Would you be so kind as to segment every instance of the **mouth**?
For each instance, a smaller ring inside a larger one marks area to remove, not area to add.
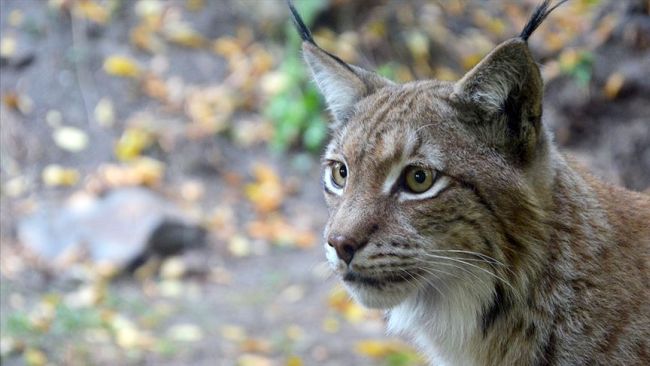
[[[343,276],[343,281],[350,283],[354,283],[359,284],[366,285],[371,287],[380,288],[390,284],[397,283],[406,282],[408,279],[402,276],[392,275],[387,275],[379,277],[371,277],[352,271],[347,271]]]

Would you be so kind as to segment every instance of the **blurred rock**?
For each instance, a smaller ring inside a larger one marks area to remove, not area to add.
[[[182,215],[174,205],[145,188],[122,188],[113,191],[101,198],[86,196],[74,196],[60,207],[49,207],[21,220],[18,227],[18,237],[23,244],[37,254],[47,263],[56,266],[61,264],[74,253],[84,253],[93,263],[111,263],[120,268],[132,266],[135,262],[145,260],[152,254],[166,256],[180,254],[184,249],[201,245],[205,242],[205,231]]]

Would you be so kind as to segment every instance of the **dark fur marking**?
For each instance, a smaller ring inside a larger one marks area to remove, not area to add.
[[[367,258],[370,260],[380,258],[389,257],[393,257],[401,259],[408,259],[412,257],[413,256],[408,255],[393,253],[385,252],[387,253],[379,253],[372,255]]]
[[[525,331],[525,336],[528,341],[532,341],[536,334],[536,328],[534,324],[534,323],[531,322],[528,326]]]
[[[492,303],[488,309],[482,314],[481,325],[483,336],[486,337],[490,329],[498,319],[506,315],[508,311],[512,308],[512,303],[509,297],[505,291],[501,283],[497,282],[495,289]]]
[[[360,274],[356,272],[348,272],[343,276],[344,281],[357,282],[365,284],[373,287],[382,288],[387,284],[394,283],[399,283],[408,281],[409,280],[401,276],[393,275],[378,277],[379,278],[365,276]]]
[[[539,366],[549,366],[555,364],[557,344],[557,338],[555,334],[555,331],[551,331],[551,332],[545,342],[542,353],[542,359],[540,362]]]

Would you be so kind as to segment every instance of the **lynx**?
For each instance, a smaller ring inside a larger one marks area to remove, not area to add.
[[[289,6],[301,38],[304,58],[332,113],[332,137],[323,157],[323,188],[330,215],[324,231],[326,257],[354,299],[367,307],[386,309],[389,332],[409,336],[433,365],[650,365],[650,197],[600,182],[557,149],[542,121],[543,86],[540,72],[527,45],[528,38],[554,8],[546,0],[537,7],[520,35],[499,45],[457,82],[427,80],[398,84],[342,60],[320,48],[290,2]]]

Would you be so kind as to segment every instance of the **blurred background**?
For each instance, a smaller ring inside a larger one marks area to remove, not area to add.
[[[422,365],[414,351],[396,338],[385,337],[382,315],[353,304],[330,273],[324,259],[320,232],[327,215],[320,189],[319,155],[327,137],[327,114],[300,58],[300,44],[282,0],[1,0],[0,5],[0,183],[0,357],[4,365],[391,365]],[[650,187],[650,1],[572,0],[553,13],[529,41],[546,81],[545,123],[554,131],[557,143],[605,180],[642,192]],[[537,1],[424,1],[316,0],[295,2],[322,47],[346,60],[402,82],[419,78],[458,79],[497,44],[519,33]]]

